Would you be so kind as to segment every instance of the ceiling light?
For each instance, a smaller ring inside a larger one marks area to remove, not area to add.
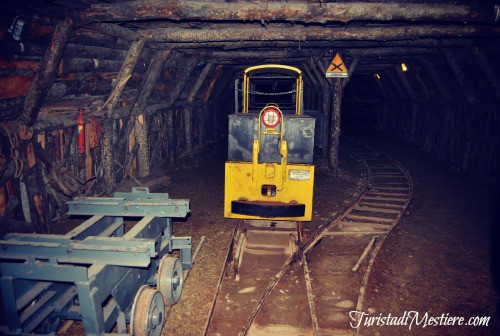
[[[404,72],[406,72],[408,69],[405,63],[401,63],[401,67]]]
[[[378,79],[381,79],[380,75],[377,73],[375,73],[374,76],[375,77]]]

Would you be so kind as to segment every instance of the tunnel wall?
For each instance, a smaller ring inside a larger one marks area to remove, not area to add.
[[[14,41],[9,34],[0,34],[0,146],[0,226],[31,223],[27,231],[47,232],[53,219],[63,215],[67,209],[65,202],[76,196],[109,194],[114,187],[128,180],[134,180],[148,175],[152,166],[161,161],[172,163],[181,157],[195,152],[218,137],[224,136],[227,128],[227,113],[233,109],[220,83],[227,77],[225,66],[209,63],[198,56],[167,49],[144,46],[140,52],[113,110],[108,113],[108,108],[112,103],[119,79],[134,44],[126,39],[82,27],[73,27],[65,48],[53,82],[48,89],[33,125],[23,139],[17,121],[23,117],[24,102],[36,75],[44,66],[44,56],[56,37],[57,22],[31,22],[28,36],[22,42]],[[77,123],[80,108],[83,110],[86,137],[83,152],[79,152]],[[110,184],[106,172],[105,158],[111,151],[114,159],[110,173],[114,181]],[[0,14],[0,26],[5,33],[11,23],[12,17]],[[110,145],[106,148],[106,136]]]
[[[452,90],[456,83],[450,84],[452,92],[451,99],[444,101],[434,91],[432,96],[413,99],[406,97],[395,97],[397,92],[383,92],[374,84],[376,80],[362,75],[359,79],[352,79],[352,87],[347,90],[343,102],[343,122],[347,128],[351,126],[365,128],[372,128],[382,130],[407,142],[415,145],[432,154],[439,159],[449,163],[456,169],[485,177],[496,177],[498,172],[500,127],[500,119],[498,107],[500,102],[491,91],[486,91],[481,99],[474,99],[473,103],[468,103],[464,97],[459,95],[460,92]],[[371,90],[376,94],[366,95],[366,82],[372,82]],[[363,81],[365,85],[360,85],[357,81]]]

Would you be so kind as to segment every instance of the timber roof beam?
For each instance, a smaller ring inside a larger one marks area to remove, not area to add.
[[[295,26],[287,28],[259,28],[251,29],[245,28],[197,29],[168,28],[145,31],[140,34],[149,42],[212,42],[265,41],[309,41],[313,40],[334,41],[379,40],[383,41],[428,38],[454,38],[458,36],[465,37],[496,36],[500,35],[500,27],[463,25],[440,26],[432,25],[407,25],[403,26],[374,26],[338,28],[310,27],[301,27]]]
[[[462,22],[477,22],[490,23],[495,22],[495,6],[474,6],[450,4],[385,3],[350,2],[344,3],[274,2],[257,3],[239,2],[236,6],[232,3],[213,1],[147,0],[122,2],[118,5],[104,3],[92,5],[89,9],[81,10],[75,13],[75,18],[82,24],[94,22],[132,21],[147,20],[198,21],[259,21],[263,22],[278,21],[285,21],[309,23],[319,23],[338,22],[345,23],[353,21],[418,21],[427,22],[431,21]]]

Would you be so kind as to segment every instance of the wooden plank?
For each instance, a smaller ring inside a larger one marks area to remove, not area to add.
[[[330,136],[329,159],[329,168],[334,171],[337,171],[339,159],[338,160],[339,150],[340,124],[341,118],[341,107],[343,91],[342,78],[338,78],[334,81],[333,92],[332,91],[333,98],[332,107],[332,111],[330,115]]]
[[[185,119],[184,119],[186,150],[188,154],[191,154],[193,146],[192,131],[192,106],[188,106],[184,109],[185,115]],[[213,62],[208,62],[204,67],[193,86],[192,87],[187,100],[188,103],[192,103],[199,91],[206,78],[210,72],[213,66]],[[199,127],[203,128],[203,124]]]
[[[489,81],[493,88],[497,98],[500,98],[500,84],[495,73],[495,69],[493,65],[490,61],[487,55],[478,47],[472,47],[471,50],[474,56],[477,64],[482,71],[488,81]]]
[[[350,214],[345,217],[345,218],[354,220],[355,221],[359,220],[362,221],[370,221],[388,223],[394,223],[394,219],[378,217],[370,216],[365,216]]]
[[[371,235],[376,234],[374,235],[378,235],[382,232],[376,231],[370,231],[366,230],[368,231],[329,231],[325,233],[324,232],[324,236],[336,236],[355,235]]]
[[[362,202],[358,204],[364,205],[375,206],[394,208],[401,208],[405,205],[403,204],[399,204],[381,203],[372,202],[360,201]]]
[[[402,211],[392,209],[378,208],[374,207],[362,206],[357,206],[353,209],[355,210],[371,212],[376,212],[392,214],[400,214],[401,212]]]
[[[104,175],[104,190],[108,192],[114,189],[116,185],[114,166],[113,133],[114,133],[112,116],[126,84],[136,64],[145,43],[142,39],[131,44],[130,48],[125,59],[118,75],[117,76],[115,84],[106,102],[101,106],[99,110],[104,110],[106,107],[106,114],[107,118],[104,120],[103,125],[105,131],[103,135],[103,141],[101,161],[103,165]]]
[[[449,50],[444,52],[446,58],[459,85],[467,103],[471,105],[476,101],[475,91],[473,85],[467,77],[464,70],[460,63],[455,56],[455,50]]]
[[[373,181],[369,183],[370,186],[376,188],[377,185],[380,185],[381,187],[388,186],[392,186],[397,187],[402,186],[406,186],[409,184],[406,182],[393,182],[377,181]]]
[[[32,82],[33,78],[32,76],[0,76],[0,99],[14,98],[18,97],[22,97],[26,95]]]
[[[373,228],[388,229],[393,226],[390,224],[375,223],[363,222],[355,222],[345,221],[341,221],[338,226],[349,227],[356,227],[361,228],[359,227],[368,228]]]
[[[407,193],[394,193],[380,192],[368,191],[367,194],[377,196],[394,196],[403,197],[407,197],[410,195]]]
[[[146,80],[142,88],[138,97],[138,109],[142,109],[146,107],[155,85],[157,82],[161,74],[161,70],[167,58],[169,57],[171,50],[159,51],[153,58],[147,71]],[[147,118],[144,114],[140,114],[135,120],[136,139],[139,144],[139,148],[137,156],[138,166],[139,166],[138,173],[139,177],[144,177],[150,174],[150,157],[148,139],[148,125]]]
[[[192,42],[239,41],[243,40],[252,41],[263,41],[318,40],[334,41],[343,40],[364,40],[371,39],[396,40],[429,37],[455,37],[460,34],[464,37],[485,36],[497,36],[500,32],[500,27],[474,26],[457,26],[411,25],[393,27],[351,27],[343,28],[305,27],[296,26],[284,28],[256,28],[252,29],[244,28],[197,29],[179,28],[160,28],[142,32],[143,36],[148,41],[162,42],[166,43],[173,42]]]
[[[243,2],[235,6],[231,3],[223,2],[190,1],[172,0],[164,1],[150,0],[137,2],[133,1],[120,3],[119,7],[111,3],[102,3],[76,13],[78,20],[84,23],[104,21],[113,22],[141,20],[160,20],[219,21],[271,21],[276,20],[313,23],[342,22],[358,21],[362,20],[379,21],[399,20],[408,21],[447,21],[470,22],[486,22],[493,23],[495,19],[493,7],[489,10],[476,6],[449,4],[384,3],[364,3],[360,2],[342,3],[324,3],[320,6],[316,3],[296,3],[268,2],[264,7],[259,3],[251,3]]]
[[[44,55],[34,79],[32,81],[24,102],[24,109],[20,119],[28,126],[32,126],[36,120],[40,109],[44,101],[48,91],[55,80],[60,62],[62,58],[65,48],[73,29],[73,23],[71,19],[67,19],[57,24],[51,42]]]
[[[365,196],[364,195],[363,200],[375,200],[388,201],[405,202],[408,200],[405,198],[384,197],[369,196]]]
[[[367,257],[369,252],[371,251],[375,244],[377,238],[375,235],[375,238],[374,236],[366,247],[355,266],[352,269],[353,272],[357,272],[361,264],[366,258]]]
[[[411,190],[409,188],[405,188],[389,187],[378,187],[370,186],[370,190],[374,190],[391,191],[407,191]]]

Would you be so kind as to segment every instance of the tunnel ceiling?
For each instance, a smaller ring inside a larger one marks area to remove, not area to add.
[[[89,31],[117,38],[116,48],[126,51],[131,42],[141,41],[152,51],[167,50],[195,57],[201,62],[212,62],[234,71],[224,71],[224,76],[232,75],[246,66],[261,63],[279,63],[325,69],[335,53],[340,52],[346,64],[355,75],[371,75],[379,73],[392,77],[398,76],[394,71],[402,62],[408,62],[424,74],[415,76],[410,85],[418,87],[416,95],[426,96],[432,88],[422,88],[420,84],[434,82],[425,72],[439,67],[444,61],[446,70],[453,74],[453,64],[458,64],[462,71],[476,71],[461,59],[464,50],[488,61],[487,71],[491,72],[498,55],[495,51],[500,33],[499,19],[500,7],[493,1],[394,1],[390,2],[328,1],[170,1],[150,0],[132,1],[110,0],[48,0],[42,1],[27,0],[0,4],[4,17],[24,16],[40,27],[52,27],[65,20],[73,26],[73,33],[82,39]],[[498,93],[497,74],[489,74],[493,86],[487,90]],[[187,98],[185,94],[179,98]]]
[[[229,63],[246,63],[240,59],[252,59],[265,60],[286,58],[298,62],[313,57],[320,57],[332,51],[345,49],[349,56],[370,56],[432,53],[434,48],[444,48],[468,45],[472,39],[484,37],[498,37],[500,30],[498,24],[499,8],[491,1],[401,1],[386,2],[322,1],[170,1],[149,0],[133,1],[109,0],[44,0],[26,0],[2,5],[4,15],[23,15],[43,25],[71,17],[76,28],[93,30],[131,41],[144,39],[149,46],[156,49],[175,48],[198,53],[203,57]]]

